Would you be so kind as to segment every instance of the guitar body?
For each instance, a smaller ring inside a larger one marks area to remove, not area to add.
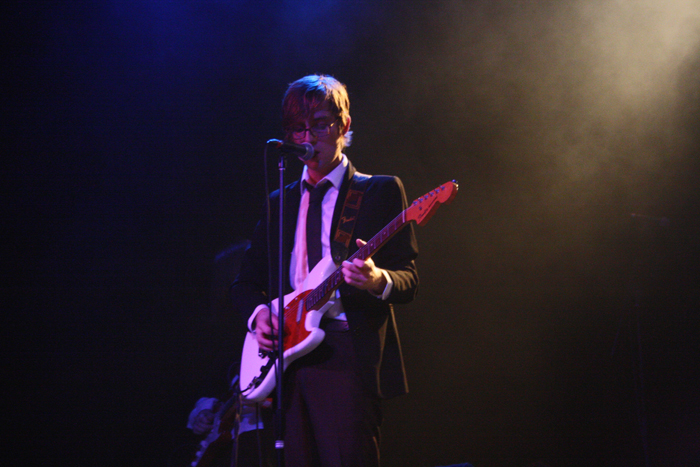
[[[319,328],[321,320],[326,311],[333,305],[334,301],[326,300],[316,309],[306,309],[306,299],[313,289],[337,269],[330,256],[322,259],[310,273],[298,291],[292,292],[284,297],[284,339],[283,343],[284,355],[284,370],[294,361],[315,349],[324,340],[325,332]],[[240,386],[244,400],[252,402],[259,402],[267,398],[276,385],[276,358],[261,354],[255,334],[248,331],[244,343],[241,361],[240,378]],[[278,314],[279,300],[273,300],[272,305],[272,313]]]

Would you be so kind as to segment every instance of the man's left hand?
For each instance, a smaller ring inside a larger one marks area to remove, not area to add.
[[[387,283],[386,279],[381,269],[377,267],[371,258],[364,260],[357,258],[351,262],[347,261],[343,262],[342,267],[342,271],[346,283],[362,290],[366,290],[377,296],[381,295],[386,287]],[[356,242],[358,247],[364,246],[366,242],[358,238]]]

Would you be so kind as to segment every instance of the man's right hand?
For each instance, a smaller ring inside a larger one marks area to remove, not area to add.
[[[277,316],[271,313],[268,307],[260,310],[255,318],[255,334],[260,350],[269,351],[273,350],[273,339],[276,341],[278,330],[278,320]],[[272,328],[270,325],[270,316],[272,320]]]

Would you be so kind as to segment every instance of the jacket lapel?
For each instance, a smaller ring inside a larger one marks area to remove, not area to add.
[[[293,250],[296,230],[301,198],[300,183],[298,180],[287,186],[285,197],[285,231],[285,254],[290,258]]]

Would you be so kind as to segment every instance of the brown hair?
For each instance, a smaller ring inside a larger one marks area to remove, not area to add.
[[[331,111],[342,120],[343,129],[349,124],[349,108],[350,104],[346,86],[332,76],[324,75],[309,75],[290,84],[283,98],[283,127],[287,134],[292,126],[301,121],[308,119],[315,110],[324,103],[328,103]],[[344,137],[343,146],[349,146],[351,141],[351,132],[347,132]]]

